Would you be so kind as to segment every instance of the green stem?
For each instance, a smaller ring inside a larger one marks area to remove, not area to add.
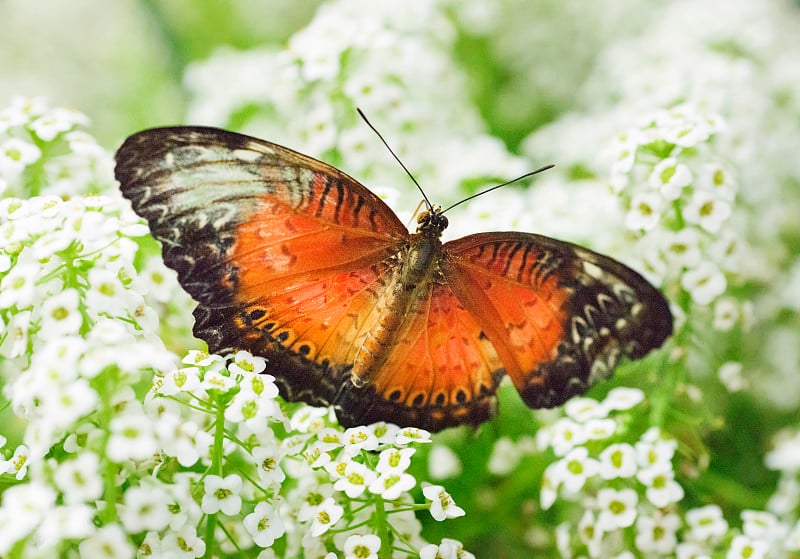
[[[217,407],[214,428],[214,441],[211,454],[212,462],[210,471],[222,477],[223,473],[222,461],[223,455],[224,431],[224,417],[225,407],[221,402],[216,401]],[[216,513],[207,515],[205,531],[205,536],[206,550],[205,557],[214,557],[214,536],[218,518]]]
[[[103,461],[101,470],[104,486],[104,497],[105,505],[100,514],[103,524],[111,524],[117,520],[117,511],[116,507],[119,497],[119,487],[116,479],[117,465],[106,457]],[[98,420],[103,435],[102,448],[106,450],[111,434],[110,423],[113,418],[113,410],[111,402],[111,396],[114,392],[113,388],[114,382],[109,378],[113,371],[112,367],[107,367],[98,376],[98,380],[103,383],[103,387],[97,391],[100,398],[100,406]]]
[[[388,525],[384,499],[379,495],[375,495],[375,512],[374,516],[377,534],[381,541],[381,546],[378,555],[380,559],[391,559],[392,549],[389,537],[389,529]]]

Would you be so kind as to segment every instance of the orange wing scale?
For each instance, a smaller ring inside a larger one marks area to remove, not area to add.
[[[458,273],[448,275],[448,280],[459,297],[475,316],[480,316],[486,335],[496,349],[507,372],[518,391],[528,385],[529,373],[556,356],[557,348],[564,336],[564,324],[566,313],[564,304],[570,294],[568,290],[558,287],[556,277],[552,276],[533,288],[508,279],[480,265],[480,258],[456,264],[452,267]]]
[[[359,405],[351,413],[356,423],[366,417],[377,417],[434,430],[465,423],[478,424],[492,416],[496,408],[496,389],[502,374],[502,364],[492,344],[487,340],[472,314],[465,309],[448,286],[437,284],[428,292],[428,296],[418,302],[393,342],[392,350],[383,366],[369,385],[362,388]],[[341,402],[344,410],[349,410],[346,400]]]

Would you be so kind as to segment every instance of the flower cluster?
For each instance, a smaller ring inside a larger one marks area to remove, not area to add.
[[[430,189],[429,196],[436,204],[464,196],[460,188],[471,190],[501,178],[509,179],[530,170],[524,160],[510,155],[500,141],[484,132],[479,115],[469,98],[464,74],[454,70],[451,50],[456,34],[442,7],[432,0],[421,0],[401,11],[390,5],[366,4],[358,0],[338,0],[324,4],[306,27],[293,35],[284,50],[258,49],[242,52],[220,50],[207,61],[195,63],[188,70],[185,82],[193,97],[187,118],[191,121],[226,126],[235,121],[240,129],[299,150],[342,168],[392,203],[405,221],[419,200],[419,194],[373,132],[358,116],[355,108],[361,108],[424,187]]]
[[[10,106],[0,111],[0,195],[8,197],[14,196],[57,195],[66,198],[80,194],[103,192],[110,187],[112,162],[108,152],[96,143],[94,138],[81,129],[89,124],[89,119],[80,112],[59,107],[52,109],[44,98],[32,98],[16,97]]]
[[[707,143],[724,128],[720,116],[703,113],[691,105],[681,105],[657,112],[645,118],[640,126],[630,129],[618,137],[610,149],[614,161],[611,167],[611,186],[620,196],[626,209],[625,224],[640,240],[645,260],[643,270],[666,285],[676,284],[698,305],[714,305],[714,326],[721,330],[730,330],[741,317],[741,309],[729,298],[721,298],[728,284],[726,276],[739,271],[740,241],[725,227],[731,216],[737,190],[732,171],[708,153]]]
[[[623,557],[633,549],[645,556],[675,556],[682,559],[719,556],[735,559],[783,556],[800,551],[800,531],[798,491],[800,464],[797,459],[798,436],[787,433],[767,457],[767,466],[782,471],[782,480],[765,510],[744,509],[740,512],[741,527],[730,526],[720,506],[715,504],[682,509],[685,492],[677,462],[678,441],[655,426],[637,433],[637,416],[648,403],[640,389],[613,388],[602,401],[584,397],[571,400],[564,406],[564,415],[539,430],[536,445],[498,440],[492,458],[503,463],[519,463],[519,454],[537,454],[537,447],[549,449],[557,458],[544,471],[539,498],[543,510],[555,510],[561,520],[555,534],[557,547],[564,558],[583,553],[591,557]],[[511,470],[495,471],[496,475],[510,475]]]

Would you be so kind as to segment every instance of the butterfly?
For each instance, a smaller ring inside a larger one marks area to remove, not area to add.
[[[435,431],[461,424],[480,424],[496,414],[498,384],[506,374],[529,408],[555,407],[610,375],[621,358],[638,359],[662,344],[672,331],[672,316],[666,299],[638,273],[615,260],[579,246],[530,233],[511,232],[476,233],[444,243],[439,238],[449,222],[440,208],[430,207],[419,215],[416,232],[411,233],[380,198],[341,170],[290,149],[241,134],[208,127],[173,127],[144,130],[128,138],[117,152],[115,173],[122,191],[162,245],[164,263],[176,271],[181,285],[196,301],[194,333],[216,354],[242,350],[264,357],[284,399],[334,408],[343,427],[383,421]]]

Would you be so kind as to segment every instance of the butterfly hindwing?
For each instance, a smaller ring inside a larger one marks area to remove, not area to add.
[[[664,297],[637,273],[616,261],[578,246],[533,234],[511,232],[470,235],[445,244],[442,265],[445,277],[462,304],[476,317],[498,353],[517,390],[531,408],[558,406],[572,396],[583,393],[598,380],[608,377],[621,357],[639,358],[660,345],[672,331],[672,316]]]
[[[180,283],[198,303],[194,333],[207,342],[212,353],[244,348],[267,358],[287,400],[302,400],[317,404],[328,403],[347,379],[352,355],[374,319],[363,311],[374,307],[383,286],[392,282],[390,262],[409,235],[405,227],[380,199],[349,176],[321,162],[278,145],[218,129],[197,127],[151,129],[130,137],[118,151],[116,173],[124,195],[131,200],[135,211],[147,219],[154,236],[162,242],[165,263],[177,271]]]
[[[424,291],[394,338],[388,357],[369,384],[361,388],[350,387],[339,398],[337,413],[341,423],[346,426],[381,420],[420,427],[433,431],[461,424],[480,424],[494,415],[497,406],[496,388],[503,375],[502,365],[492,344],[486,339],[474,317],[461,304],[447,285],[439,283]]]

